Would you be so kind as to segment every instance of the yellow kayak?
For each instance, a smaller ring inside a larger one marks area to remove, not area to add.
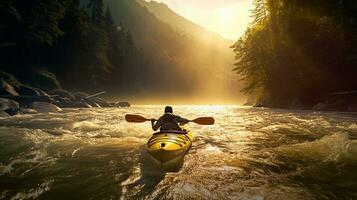
[[[167,130],[169,131],[161,131],[153,134],[147,143],[147,151],[152,157],[163,165],[173,160],[179,159],[183,157],[191,147],[192,143],[193,136],[191,132],[187,130],[183,129],[183,131]]]

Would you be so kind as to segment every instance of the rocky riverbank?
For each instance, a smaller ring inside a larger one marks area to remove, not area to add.
[[[126,102],[110,102],[97,96],[105,92],[97,93],[99,94],[90,95],[84,92],[72,92],[62,89],[57,89],[45,91],[41,89],[33,87],[27,86],[22,85],[17,87],[3,80],[0,80],[0,116],[6,116],[11,115],[31,113],[52,112],[60,112],[64,108],[90,108],[95,107],[99,108],[106,107],[130,107],[130,103]]]
[[[342,91],[344,92],[339,92],[333,93],[321,99],[315,103],[306,105],[302,104],[298,101],[294,101],[289,105],[282,105],[284,106],[275,105],[272,103],[266,100],[259,100],[254,104],[250,104],[256,107],[281,108],[286,109],[302,109],[307,110],[326,111],[349,112],[357,112],[357,91]]]

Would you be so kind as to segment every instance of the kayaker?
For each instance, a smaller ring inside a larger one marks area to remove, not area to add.
[[[181,131],[181,129],[179,125],[179,123],[183,123],[184,124],[189,122],[189,120],[173,114],[173,108],[170,106],[166,106],[164,111],[164,115],[159,118],[158,120],[154,119],[151,119],[152,128],[155,132],[156,131],[160,128],[160,131],[167,130],[177,130]]]

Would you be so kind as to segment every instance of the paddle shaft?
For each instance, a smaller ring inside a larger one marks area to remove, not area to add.
[[[133,123],[142,123],[147,121],[151,121],[151,119],[146,118],[142,116],[138,115],[126,114],[125,117],[126,121]],[[188,120],[191,122],[193,122],[197,124],[204,125],[213,125],[214,123],[214,118],[210,117],[202,117],[192,120]]]

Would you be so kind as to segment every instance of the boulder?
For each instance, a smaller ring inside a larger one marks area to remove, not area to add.
[[[0,98],[0,111],[3,112],[4,112],[10,115],[14,115],[18,113],[19,111],[19,103],[13,100],[4,98]]]
[[[342,100],[339,100],[335,101],[329,101],[321,102],[313,106],[313,110],[322,111],[337,111],[344,112],[348,111],[349,105],[348,103]]]
[[[49,98],[49,94],[44,91],[41,89],[33,87],[27,86],[20,86],[18,89],[20,95],[37,96],[48,96]]]
[[[76,101],[72,103],[73,107],[71,108],[91,108],[93,107],[84,101]]]
[[[269,105],[265,99],[260,99],[255,103],[254,107],[269,107]]]
[[[83,101],[90,105],[90,106],[100,108],[102,107],[96,102],[90,99],[84,99]]]
[[[49,92],[52,96],[53,94],[53,97],[57,97],[66,98],[72,101],[75,101],[76,99],[74,95],[70,92],[66,90],[62,89],[55,89],[57,90],[52,90]]]
[[[328,106],[329,105],[328,101],[324,101],[326,102],[320,102],[313,106],[312,109],[318,111],[325,110]]]
[[[4,95],[17,96],[19,95],[17,91],[15,90],[13,86],[2,80],[0,80],[0,95]]]
[[[34,102],[30,104],[29,108],[35,110],[40,113],[54,112],[58,112],[62,111],[62,109],[55,105],[47,102]]]
[[[0,111],[0,117],[6,117],[11,116],[9,114],[3,111]]]
[[[55,104],[60,107],[63,108],[92,108],[92,106],[85,101],[72,101],[66,98],[56,98],[56,100]]]
[[[33,96],[41,96],[40,92],[34,88],[32,87],[24,86],[20,86],[18,89],[20,95]]]
[[[33,102],[46,102],[51,103],[54,101],[47,93],[40,89],[34,87],[26,86],[20,86],[18,89],[20,95],[12,98],[13,99],[19,102],[21,107],[27,107]]]
[[[38,112],[36,110],[28,108],[21,108],[20,111],[21,114],[37,114]]]
[[[76,92],[75,94],[74,92],[74,96],[78,102],[79,101],[80,101],[85,99],[90,95],[84,92]]]
[[[54,104],[60,107],[61,108],[70,108],[73,101],[66,97],[62,97],[57,96],[53,97],[54,99]]]
[[[123,102],[117,102],[116,101],[115,106],[120,107],[130,107],[131,106],[129,102],[121,101]]]
[[[93,98],[89,98],[98,104],[102,107],[110,107],[110,104],[105,100],[101,98],[97,97],[91,97]]]

